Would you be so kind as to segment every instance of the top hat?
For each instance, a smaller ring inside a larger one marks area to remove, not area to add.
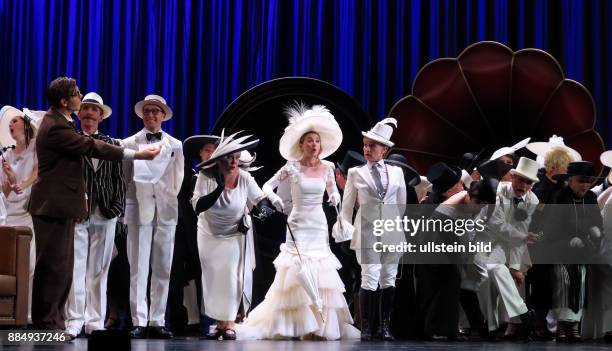
[[[366,132],[362,132],[363,136],[373,140],[389,147],[393,147],[394,143],[390,141],[393,132],[393,128],[391,125],[397,127],[397,119],[390,117],[382,120],[377,123],[373,128]]]
[[[521,157],[516,167],[516,168],[510,170],[510,174],[515,174],[533,181],[534,182],[539,182],[538,174],[539,166],[537,162],[531,159],[525,157]]]
[[[432,190],[437,193],[444,193],[452,187],[461,180],[461,170],[457,167],[449,167],[446,163],[442,162],[438,162],[429,169],[427,173],[427,179],[433,184]]]
[[[366,161],[362,154],[351,150],[349,150],[345,155],[342,163],[337,163],[336,165],[339,170],[345,175],[347,175],[349,169],[358,166],[362,165],[366,163]]]

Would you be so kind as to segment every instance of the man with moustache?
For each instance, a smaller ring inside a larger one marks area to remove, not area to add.
[[[125,185],[121,161],[107,161],[83,155],[84,163],[88,215],[85,220],[76,224],[74,238],[74,260],[73,281],[66,307],[66,333],[75,338],[85,325],[85,334],[90,334],[95,330],[104,329],[104,321],[106,310],[107,277],[112,255],[117,218],[122,215],[125,202]],[[84,96],[78,116],[81,128],[78,133],[119,147],[120,141],[98,132],[98,125],[112,114],[111,108],[103,103],[103,99],[94,91]]]
[[[34,328],[38,329],[63,331],[65,327],[63,309],[71,287],[73,271],[74,246],[74,232],[75,222],[87,218],[87,201],[85,187],[83,156],[114,161],[125,159],[154,159],[161,151],[156,148],[149,148],[137,151],[128,150],[79,134],[74,127],[74,121],[70,114],[80,110],[81,102],[81,95],[75,80],[67,77],[60,77],[51,82],[47,90],[47,98],[51,106],[45,115],[38,131],[36,144],[39,172],[37,181],[32,187],[29,210],[32,216],[36,236],[36,251],[37,259],[33,283],[32,316]]]

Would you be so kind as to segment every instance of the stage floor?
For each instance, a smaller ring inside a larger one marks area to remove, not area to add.
[[[193,351],[198,350],[231,351],[269,351],[273,350],[292,351],[375,351],[408,350],[489,350],[493,351],[516,350],[554,350],[558,349],[593,350],[610,350],[610,345],[605,343],[557,344],[553,342],[533,342],[529,343],[509,342],[486,343],[482,342],[455,342],[451,343],[441,342],[400,341],[394,342],[376,342],[364,343],[357,341],[228,341],[211,341],[192,338],[176,338],[172,340],[132,340],[132,351]],[[87,351],[87,339],[80,338],[70,344],[57,346],[34,346],[6,347],[5,350],[58,350]]]

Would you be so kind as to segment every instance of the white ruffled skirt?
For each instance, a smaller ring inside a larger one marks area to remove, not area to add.
[[[302,259],[309,265],[318,284],[318,290],[323,303],[323,322],[313,303],[297,279],[297,274],[300,269],[301,265],[298,255],[290,252],[282,245],[280,255],[275,259],[274,264],[277,272],[274,280],[264,299],[248,316],[243,324],[236,325],[237,338],[242,340],[249,339],[283,339],[301,337],[311,333],[328,340],[359,338],[361,332],[352,326],[353,321],[345,299],[343,293],[345,289],[337,271],[341,266],[340,261],[330,252],[326,257],[316,257],[303,255]]]

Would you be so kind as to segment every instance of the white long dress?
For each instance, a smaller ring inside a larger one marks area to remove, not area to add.
[[[206,315],[216,320],[226,321],[235,319],[242,299],[244,286],[243,277],[243,269],[250,269],[250,263],[245,268],[245,251],[248,245],[244,241],[253,239],[238,232],[238,224],[244,214],[247,201],[254,205],[266,196],[249,173],[240,169],[236,189],[224,189],[212,207],[198,215],[198,246],[202,272],[203,302]],[[191,203],[195,209],[198,199],[202,196],[209,194],[217,188],[216,180],[199,173]]]
[[[270,339],[300,337],[312,333],[330,340],[359,337],[359,332],[351,325],[353,322],[343,293],[345,289],[337,271],[342,266],[330,249],[328,239],[328,226],[322,206],[324,190],[329,193],[337,192],[333,173],[334,165],[324,160],[324,174],[318,177],[307,177],[300,170],[298,163],[288,163],[267,183],[275,187],[284,182],[290,182],[293,207],[287,221],[296,239],[295,244],[287,231],[286,242],[280,246],[280,254],[274,261],[276,276],[264,299],[248,316],[244,324],[236,326],[237,339]],[[297,280],[297,274],[301,265],[296,249],[296,244],[303,259],[310,267],[317,283],[320,296],[323,301],[323,309],[324,323],[316,311],[310,298]]]

